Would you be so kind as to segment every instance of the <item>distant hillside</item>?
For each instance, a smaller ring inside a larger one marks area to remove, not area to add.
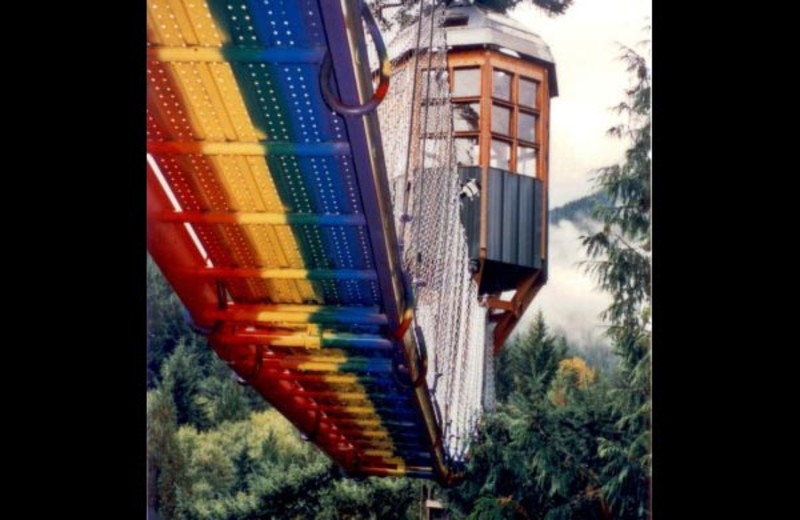
[[[577,225],[591,218],[591,212],[593,207],[599,203],[601,204],[608,203],[607,197],[603,194],[591,194],[569,202],[561,206],[551,209],[549,213],[550,221],[550,225],[557,225],[560,221],[565,220],[569,221]]]

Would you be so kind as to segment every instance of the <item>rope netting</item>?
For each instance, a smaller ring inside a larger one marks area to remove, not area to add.
[[[462,461],[470,438],[483,411],[494,406],[493,356],[489,347],[491,334],[485,307],[480,306],[476,287],[468,270],[468,252],[466,235],[460,221],[460,186],[453,148],[452,108],[448,78],[446,30],[442,27],[444,8],[424,7],[426,14],[397,34],[389,45],[389,54],[393,59],[393,71],[389,93],[378,109],[383,145],[403,263],[415,292],[416,304],[415,318],[423,333],[429,357],[428,384],[441,412],[445,449],[454,462]],[[370,58],[374,70],[379,62],[373,54]]]

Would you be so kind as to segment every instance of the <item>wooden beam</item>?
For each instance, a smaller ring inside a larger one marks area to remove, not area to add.
[[[517,308],[516,302],[512,301],[508,301],[502,300],[498,298],[487,298],[487,307],[494,309],[501,309],[506,311],[515,312]]]
[[[504,342],[511,333],[529,305],[542,286],[543,284],[537,282],[540,280],[542,271],[540,270],[518,284],[517,291],[513,299],[519,310],[517,313],[511,312],[507,312],[502,316],[497,325],[494,332],[494,343],[493,348],[495,355],[498,354]]]

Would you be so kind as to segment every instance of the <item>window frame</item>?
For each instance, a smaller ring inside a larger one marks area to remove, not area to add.
[[[489,147],[491,151],[491,140],[498,140],[511,144],[510,149],[509,171],[515,174],[529,176],[519,171],[518,160],[519,146],[534,148],[537,157],[534,178],[540,178],[541,174],[539,157],[541,152],[541,86],[539,81],[524,74],[508,70],[500,64],[496,64],[489,60],[487,65],[490,69],[488,76],[489,85],[486,87],[491,94],[489,98],[490,111],[495,104],[510,109],[510,131],[507,136],[494,131],[489,120],[488,128]],[[507,101],[500,98],[494,97],[494,79],[496,70],[511,76],[511,100]],[[519,86],[522,79],[534,82],[536,86],[536,92],[535,107],[521,106],[519,96]],[[519,137],[519,121],[521,113],[534,116],[534,142]],[[486,163],[491,167],[491,155]]]
[[[534,148],[536,155],[536,162],[534,178],[544,179],[548,176],[542,155],[544,144],[548,141],[544,120],[546,108],[544,77],[535,71],[529,71],[505,62],[503,57],[496,57],[485,51],[482,55],[474,54],[449,65],[450,99],[452,104],[467,103],[476,103],[480,105],[478,130],[457,131],[453,125],[453,138],[469,137],[478,139],[478,154],[476,166],[484,166],[491,167],[491,158],[492,140],[502,141],[510,145],[510,158],[508,171],[522,176],[518,163],[519,147]],[[479,89],[480,95],[458,96],[454,93],[457,71],[465,69],[479,70],[481,80]],[[494,104],[509,110],[509,131],[508,135],[493,131],[492,126],[492,118]],[[508,75],[510,79],[510,101],[494,96],[495,71]],[[520,87],[523,80],[532,82],[536,87],[534,107],[520,104]],[[534,117],[534,142],[521,137],[519,130],[521,113]]]
[[[456,131],[453,120],[453,138],[473,138],[477,139],[478,145],[477,164],[470,166],[480,166],[483,158],[481,151],[481,132],[485,119],[484,108],[481,94],[485,92],[484,69],[484,65],[480,64],[454,66],[450,75],[451,102],[455,110],[455,105],[462,104],[478,104],[479,108],[479,114],[478,128],[474,130],[462,130]],[[473,95],[467,96],[458,96],[455,94],[456,70],[477,69],[479,74],[480,81],[479,86],[479,92],[477,96]]]

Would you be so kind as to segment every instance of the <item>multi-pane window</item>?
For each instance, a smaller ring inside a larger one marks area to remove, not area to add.
[[[458,68],[454,70],[454,80],[453,97],[475,97],[480,96],[481,90],[481,71],[480,67],[470,67],[468,68]]]
[[[456,163],[460,166],[476,166],[480,165],[481,93],[482,80],[480,67],[466,67],[453,69],[453,129],[455,133],[455,139],[454,143]]]
[[[536,117],[534,114],[530,114],[520,111],[518,115],[518,122],[517,135],[518,139],[534,142],[536,141]]]
[[[498,99],[499,99],[511,102],[511,92],[512,74],[498,69],[493,69],[492,86],[492,97]]]
[[[510,170],[511,150],[511,144],[503,140],[492,139],[491,144],[490,167],[503,169],[506,170]]]
[[[478,132],[480,129],[480,102],[472,103],[457,103],[453,105],[453,117],[454,131],[459,132],[469,132],[473,131]]]
[[[508,136],[511,135],[510,127],[511,113],[511,109],[497,104],[492,104],[492,115],[491,130],[493,133],[497,133]]]
[[[537,105],[538,83],[532,80],[524,78],[520,78],[519,87],[519,95],[518,104],[523,107],[530,108],[538,108]]]
[[[477,166],[483,164],[520,174],[535,177],[539,175],[538,157],[540,142],[540,83],[517,72],[493,67],[488,63],[489,71],[478,66],[456,66],[453,70],[452,81],[453,127],[455,134],[455,159],[459,166]],[[489,157],[481,157],[480,148],[488,152]]]
[[[537,131],[539,122],[538,84],[535,80],[497,68],[492,68],[491,132],[490,155],[489,166],[500,168],[520,174],[535,177],[539,174],[537,160],[539,143]]]
[[[479,165],[479,141],[478,137],[457,137],[454,141],[456,160],[458,166],[475,166]]]
[[[518,145],[517,148],[517,172],[524,175],[535,177],[537,170],[537,151],[535,148]]]

